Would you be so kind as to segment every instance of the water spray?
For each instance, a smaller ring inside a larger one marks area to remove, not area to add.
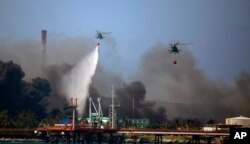
[[[85,108],[85,100],[87,99],[89,91],[89,86],[95,73],[98,61],[99,49],[99,43],[97,43],[96,48],[92,50],[89,54],[81,59],[80,62],[75,65],[72,70],[63,77],[63,87],[66,95],[69,100],[72,96],[78,99],[79,105],[80,106],[76,109],[80,112],[79,113],[81,117],[83,113],[83,109]]]

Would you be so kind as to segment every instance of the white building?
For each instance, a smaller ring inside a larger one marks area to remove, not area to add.
[[[203,126],[203,131],[214,131],[223,130],[221,128],[214,126],[205,126],[204,128]]]
[[[240,117],[227,118],[225,121],[226,124],[229,125],[237,125],[246,126],[250,126],[250,118],[242,116],[238,116]]]

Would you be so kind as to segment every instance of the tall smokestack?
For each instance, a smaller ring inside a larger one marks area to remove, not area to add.
[[[41,43],[42,57],[42,67],[43,73],[45,69],[46,55],[46,44],[47,34],[47,30],[41,30]]]
[[[47,31],[46,30],[42,30],[41,33],[41,48],[44,53],[46,52],[46,39]]]

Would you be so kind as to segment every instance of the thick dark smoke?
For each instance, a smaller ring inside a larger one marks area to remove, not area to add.
[[[151,121],[160,123],[161,121],[162,123],[162,115],[164,115],[165,111],[165,109],[161,107],[156,107],[156,103],[155,103],[151,101],[146,101],[146,93],[147,93],[145,85],[139,81],[135,81],[130,84],[126,84],[125,83],[123,87],[117,89],[116,94],[116,101],[120,106],[119,110],[119,114],[123,117],[132,118],[150,118]]]
[[[165,108],[157,106],[155,102],[149,101],[146,100],[146,89],[144,85],[144,84],[139,81],[135,81],[129,84],[124,83],[122,86],[118,87],[115,88],[115,105],[119,105],[121,106],[117,109],[118,113],[118,117],[126,119],[127,118],[149,118],[153,122],[160,123],[165,120],[166,116],[166,112]],[[90,90],[90,95],[95,103],[97,103],[96,101],[98,97],[100,97],[102,101],[102,107],[104,115],[107,116],[109,115],[109,107],[111,104],[111,97],[107,96],[102,96],[94,86],[95,85],[91,85]],[[87,101],[85,112],[87,115],[89,105]]]
[[[65,95],[62,91],[62,78],[66,73],[70,71],[73,66],[92,49],[95,47],[95,43],[93,39],[89,39],[80,37],[68,38],[56,38],[49,35],[49,39],[47,42],[46,61],[42,62],[43,58],[42,57],[43,52],[41,51],[40,42],[30,41],[12,41],[8,39],[0,39],[0,60],[9,61],[11,60],[20,65],[25,73],[24,79],[31,82],[33,78],[38,77],[42,77],[49,80],[52,90],[51,96],[48,99],[49,104],[48,106],[49,110],[55,107],[62,108],[67,103],[69,103],[70,99],[66,99]],[[103,96],[111,96],[111,84],[115,85],[120,86],[123,82],[122,78],[111,71],[105,68],[104,68],[100,63],[97,67],[96,74],[93,80],[93,84]],[[107,44],[112,45],[112,50],[115,46],[113,38],[112,41],[107,41]],[[46,67],[44,69],[42,64],[45,63]],[[115,56],[117,53],[113,49],[111,52],[115,52]],[[109,58],[108,62],[109,64],[111,60]],[[101,49],[100,51],[105,51]]]
[[[40,44],[36,42],[32,41],[14,41],[7,39],[3,40],[0,40],[0,60],[8,61],[12,61],[20,65],[24,71],[26,75],[25,75],[24,79],[31,81],[34,77],[44,77],[43,69],[42,66],[43,65],[42,60],[42,53],[41,51]]]
[[[11,61],[10,62],[6,62],[0,61],[0,110],[8,110],[8,113],[12,116],[13,116],[17,115],[20,111],[25,110],[30,110],[35,113],[38,118],[40,119],[45,117],[46,115],[46,97],[50,96],[51,88],[49,83],[47,80],[40,78],[34,78],[31,83],[24,81],[23,78],[25,75],[20,66],[16,64]]]
[[[66,73],[83,57],[88,53],[88,51],[95,47],[95,43],[90,43],[94,40],[79,38],[81,37],[69,38],[57,38],[48,37],[51,38],[47,42],[46,58],[44,63],[42,62],[43,58],[43,53],[40,46],[40,42],[30,41],[12,41],[8,39],[0,40],[0,60],[9,61],[11,60],[20,65],[24,71],[25,75],[24,79],[31,82],[33,78],[37,77],[41,77],[49,80],[50,84],[51,82],[52,92],[51,97],[48,98],[49,104],[49,109],[56,107],[62,108],[62,105],[69,102],[69,100],[65,99],[64,95],[61,91],[61,84],[62,84],[61,80],[62,76]],[[45,67],[42,66],[45,62]]]
[[[121,116],[128,117],[133,117],[132,107],[133,105],[133,98],[135,104],[134,117],[148,117],[152,120],[158,122],[162,120],[163,115],[166,117],[163,113],[167,112],[167,118],[181,117],[186,118],[198,118],[205,121],[209,120],[211,117],[215,119],[222,120],[226,117],[241,115],[250,116],[250,107],[248,103],[250,99],[250,77],[249,73],[243,73],[236,78],[234,85],[228,85],[222,82],[208,78],[202,70],[197,67],[196,61],[190,52],[186,49],[177,55],[170,55],[168,51],[168,46],[162,45],[158,45],[146,53],[142,58],[141,63],[138,68],[138,73],[132,76],[131,83],[125,82],[121,74],[105,67],[99,63],[90,88],[90,96],[95,97],[102,97],[104,112],[106,117],[108,114],[108,108],[111,103],[111,85],[116,86],[116,103],[121,105],[119,112]],[[42,77],[48,80],[51,85],[51,96],[47,98],[49,103],[49,108],[57,107],[61,108],[65,103],[69,103],[62,92],[61,81],[62,76],[70,70],[90,49],[95,47],[95,43],[91,40],[80,38],[70,38],[60,39],[50,38],[47,46],[46,67],[44,72],[41,68],[41,55],[40,42],[32,42],[28,41],[16,42],[11,42],[7,40],[0,40],[0,60],[6,61],[13,60],[15,63],[20,64],[24,71],[17,74],[13,73],[13,78],[16,82],[9,85],[15,87],[16,91],[11,91],[9,95],[16,96],[15,99],[19,99],[19,95],[15,93],[23,93],[24,97],[29,97],[30,93],[37,95],[36,101],[41,100],[41,96],[46,94],[48,90],[44,89],[37,89],[36,85],[42,85],[43,82],[34,85],[35,81],[31,81],[36,77]],[[177,65],[172,64],[172,59],[177,59]],[[14,97],[4,97],[4,100],[14,99]],[[2,94],[6,91],[5,87],[1,87]],[[8,105],[11,110],[16,108],[16,106]],[[4,77],[0,76],[2,84]],[[7,106],[6,104],[2,104],[1,108]],[[23,78],[29,82],[23,82]],[[45,91],[41,94],[40,90]],[[20,100],[20,103],[26,103]],[[26,88],[19,88],[23,86]]]
[[[46,77],[49,81],[51,85],[52,89],[52,96],[48,98],[50,104],[49,108],[63,108],[63,106],[67,104],[69,101],[66,97],[64,93],[63,94],[62,85],[62,78],[70,69],[71,71],[72,65],[68,64],[63,64],[61,65],[56,65],[50,66],[46,68]]]
[[[245,72],[242,72],[240,76],[238,76],[237,80],[236,78],[236,83],[237,89],[239,92],[239,98],[243,100],[240,100],[244,102],[245,103],[241,103],[246,105],[242,105],[242,110],[241,108],[242,113],[247,114],[249,115],[250,111],[250,105],[248,104],[250,101],[250,74]],[[240,105],[239,103],[238,105]]]
[[[168,47],[161,45],[154,48],[144,55],[138,74],[139,79],[147,86],[147,99],[158,99],[160,105],[165,106],[168,112],[168,117],[194,117],[206,120],[212,117],[221,120],[229,116],[246,115],[250,115],[249,102],[249,81],[250,83],[249,74],[243,72],[236,81],[235,86],[228,86],[227,84],[209,79],[197,66],[194,58],[190,52],[186,49],[180,55],[170,55],[168,51]],[[177,58],[177,65],[173,65],[172,61]]]
[[[92,49],[95,47],[95,43],[90,39],[85,38],[85,39],[79,37],[71,38],[58,38],[48,37],[51,38],[47,41],[46,58],[44,63],[43,60],[43,53],[40,46],[41,46],[40,42],[32,41],[14,41],[6,39],[0,41],[0,60],[9,61],[11,60],[16,63],[20,65],[23,69],[26,75],[25,75],[24,79],[29,80],[33,79],[35,77],[42,77],[46,78],[47,76],[46,72],[43,70],[55,65],[59,67],[60,66],[66,64],[70,65],[74,65]],[[45,62],[45,68],[42,67]]]
[[[112,85],[116,86],[117,87],[121,87],[123,85],[124,81],[124,80],[121,76],[106,68],[99,64],[98,64],[95,75],[94,76],[92,80],[93,87],[95,87],[101,95],[108,97],[111,97],[111,93]]]

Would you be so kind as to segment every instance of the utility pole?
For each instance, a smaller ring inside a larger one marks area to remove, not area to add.
[[[91,107],[91,103],[92,99],[93,98],[89,97],[89,127],[92,128],[92,119],[91,112],[92,114]]]
[[[132,101],[132,119],[133,117],[132,122],[132,126],[134,129],[135,125],[135,91],[133,90],[131,91]]]
[[[112,84],[112,103],[111,107],[112,111],[112,123],[111,128],[114,129],[115,125],[114,127],[115,123],[115,117],[114,112],[115,114],[114,109],[114,87]]]
[[[73,126],[72,130],[75,130],[75,113],[77,105],[77,98],[75,98],[76,96],[76,80],[77,80],[75,75],[74,79],[75,77],[74,86],[73,97],[71,103],[72,101],[72,108],[73,112],[72,121],[72,128]]]
[[[110,122],[110,126],[112,129],[116,128],[116,115],[117,117],[116,109],[120,107],[120,105],[115,105],[114,102],[114,88],[112,84],[112,102],[110,106],[109,104],[109,114]]]
[[[98,128],[101,128],[102,118],[103,120],[103,114],[101,104],[101,99],[99,96],[97,100],[98,102]]]
[[[134,118],[134,110],[135,106],[134,101],[134,96],[132,102],[133,115],[133,120]]]
[[[71,101],[73,113],[72,116],[73,114],[72,119],[72,130],[75,130],[75,113],[77,105],[77,98],[73,98],[75,97],[71,98]]]

